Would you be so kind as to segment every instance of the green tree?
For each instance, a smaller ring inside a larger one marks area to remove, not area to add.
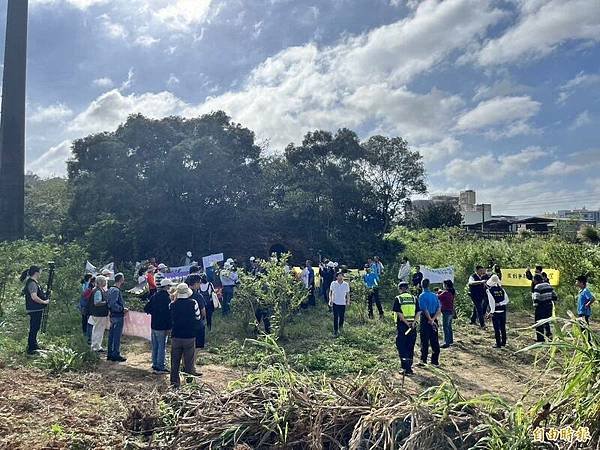
[[[422,208],[420,208],[413,212],[412,221],[416,228],[428,228],[430,229],[456,227],[461,225],[462,220],[462,216],[457,207],[450,203],[446,202],[434,203]]]
[[[98,233],[99,222],[104,221],[100,229],[120,230],[123,236],[130,236],[132,241],[129,246],[130,258],[142,258],[157,254],[174,262],[190,248],[198,255],[218,250],[233,254],[260,229],[260,199],[256,198],[256,185],[260,180],[260,148],[254,143],[254,133],[234,123],[222,111],[193,119],[171,117],[160,120],[151,120],[139,115],[132,116],[113,133],[101,133],[76,141],[73,147],[74,159],[68,163],[69,183],[74,195],[69,212],[70,220],[69,232],[72,237],[87,236],[90,240],[97,236],[96,245],[118,261],[118,241],[102,241],[111,233]]]
[[[377,225],[374,205],[369,200],[369,186],[362,176],[360,162],[364,151],[356,134],[348,129],[340,129],[335,134],[320,130],[306,134],[300,146],[290,144],[285,151],[285,159],[279,163],[282,168],[272,190],[275,195],[272,199],[275,206],[281,213],[278,217],[287,224],[297,238],[309,244],[310,256],[316,256],[317,251],[353,263],[359,262],[365,256],[360,253],[374,251],[375,232]],[[355,241],[363,242],[363,248],[357,248]]]
[[[396,224],[410,197],[415,194],[424,194],[427,190],[425,182],[425,172],[421,156],[418,151],[410,151],[407,141],[400,137],[390,138],[378,135],[370,138],[363,146],[365,150],[364,159],[364,175],[369,185],[381,224],[379,231],[381,235],[387,233]]]
[[[58,178],[42,179],[37,176],[29,173],[26,177],[25,192],[25,234],[28,239],[42,240],[44,238],[57,241],[62,240],[63,228],[64,224],[68,215],[68,210],[72,197],[70,189],[66,178]]]

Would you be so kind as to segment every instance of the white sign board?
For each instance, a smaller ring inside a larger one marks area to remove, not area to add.
[[[86,261],[85,272],[86,273],[90,273],[95,276],[101,274],[102,274],[103,271],[107,270],[111,273],[108,277],[109,280],[113,281],[115,273],[114,268],[114,263],[110,263],[106,265],[99,269],[98,269],[88,261]]]
[[[202,261],[203,267],[206,271],[206,268],[213,266],[214,263],[218,263],[224,261],[224,256],[223,252],[218,254],[213,254],[202,258]]]
[[[440,284],[447,280],[454,282],[454,269],[452,266],[443,268],[430,268],[426,266],[420,266],[420,270],[423,275],[423,279],[429,279],[430,283],[435,284]]]

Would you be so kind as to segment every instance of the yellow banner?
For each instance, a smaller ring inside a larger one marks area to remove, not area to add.
[[[526,269],[506,269],[502,268],[502,283],[504,286],[519,287],[530,287],[532,282],[525,277]],[[547,275],[552,286],[558,286],[560,281],[560,274],[559,270],[553,269],[545,269],[544,271]]]

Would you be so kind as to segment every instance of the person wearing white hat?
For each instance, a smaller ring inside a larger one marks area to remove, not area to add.
[[[508,295],[501,285],[499,277],[494,274],[486,282],[487,288],[487,294],[490,310],[487,317],[491,316],[493,325],[496,343],[493,348],[500,348],[506,346],[506,317],[507,305],[509,301]]]
[[[172,287],[173,283],[170,279],[164,278],[161,281],[157,291],[149,300],[143,309],[146,313],[151,315],[151,333],[152,355],[152,369],[157,373],[170,371],[165,368],[165,353],[168,334],[171,328],[171,316],[169,307],[171,302],[168,290]]]
[[[179,373],[182,356],[184,363],[184,372],[193,375],[201,375],[196,373],[194,365],[195,353],[195,345],[197,328],[201,319],[200,310],[196,301],[191,297],[193,293],[186,283],[177,284],[176,293],[176,300],[170,304],[172,326],[171,337],[171,362],[170,381],[173,386],[177,387],[180,383],[180,378]]]
[[[223,316],[228,315],[230,310],[230,304],[233,299],[235,286],[239,283],[239,277],[236,269],[233,263],[233,259],[229,258],[224,264],[224,268],[220,272],[220,279],[222,286],[222,312]]]
[[[162,280],[164,279],[165,275],[168,271],[168,267],[164,263],[160,263],[157,267],[157,270],[154,276],[155,280],[155,283],[158,289]]]

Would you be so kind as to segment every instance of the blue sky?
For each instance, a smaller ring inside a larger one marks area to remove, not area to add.
[[[154,118],[177,113],[189,117],[220,109],[257,133],[258,139],[276,153],[311,129],[352,128],[364,139],[374,134],[401,135],[425,156],[430,193],[451,193],[468,187],[478,190],[478,201],[492,202],[495,213],[535,214],[567,207],[600,208],[600,0],[422,0],[30,0],[27,154],[27,169],[45,176],[64,174],[71,140],[91,133],[115,129],[129,114],[139,112]],[[1,0],[0,33],[4,36],[6,0]]]

